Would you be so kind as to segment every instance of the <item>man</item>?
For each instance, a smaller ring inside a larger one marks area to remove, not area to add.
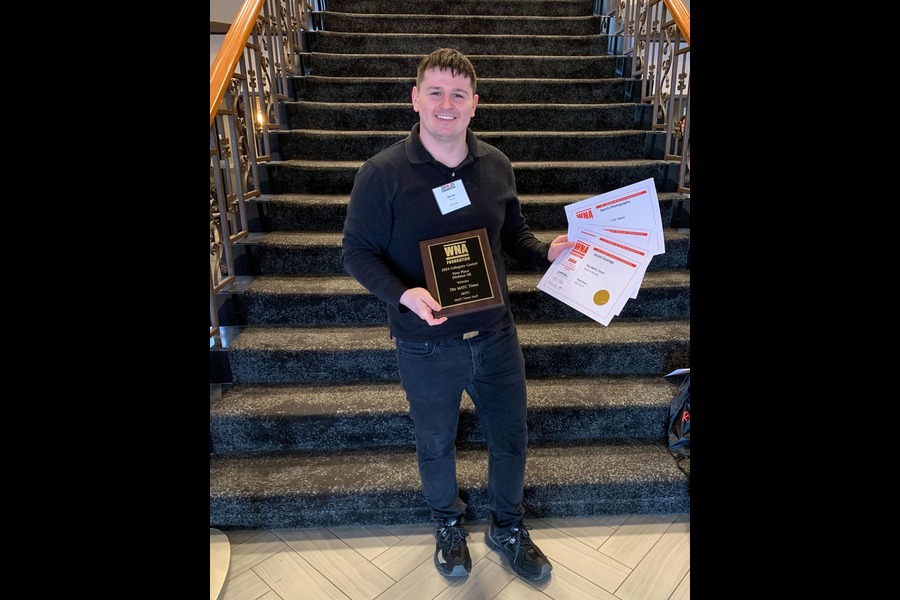
[[[553,567],[533,542],[523,521],[524,478],[527,446],[525,365],[509,303],[503,252],[536,269],[547,269],[555,258],[574,245],[563,235],[546,244],[535,237],[522,215],[510,160],[498,149],[477,139],[468,126],[478,104],[476,72],[469,59],[455,49],[442,48],[431,53],[419,63],[411,104],[420,117],[409,136],[366,161],[356,175],[343,232],[342,266],[371,293],[387,303],[390,333],[395,340],[399,372],[415,427],[417,460],[425,498],[435,522],[435,566],[441,574],[452,577],[469,575],[471,562],[462,521],[467,505],[460,499],[456,475],[455,444],[462,390],[466,390],[474,403],[488,448],[488,491],[491,522],[485,533],[486,544],[506,557],[515,572],[527,579],[544,579]],[[473,312],[435,317],[442,307],[428,291],[418,242],[485,228],[504,303]]]

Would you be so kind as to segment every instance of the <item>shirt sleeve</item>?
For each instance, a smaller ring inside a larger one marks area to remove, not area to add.
[[[547,258],[550,242],[542,242],[535,236],[521,211],[521,204],[518,197],[514,175],[510,164],[508,184],[513,192],[506,205],[506,212],[503,226],[501,230],[501,238],[504,251],[519,262],[534,270],[545,270],[552,264]]]
[[[392,211],[391,202],[382,173],[371,161],[365,161],[355,177],[343,230],[341,264],[344,270],[378,298],[402,310],[399,300],[407,288],[384,259],[391,234],[392,224]]]

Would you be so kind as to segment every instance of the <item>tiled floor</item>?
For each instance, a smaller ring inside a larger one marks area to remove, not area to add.
[[[486,546],[483,539],[486,522],[465,523],[473,566],[470,576],[448,579],[438,574],[433,563],[435,542],[430,525],[337,527],[289,530],[224,532],[229,542],[230,561],[219,599],[224,600],[292,600],[296,599],[409,600],[453,599],[470,600],[690,600],[690,514],[632,515],[527,520],[533,539],[554,565],[550,577],[537,583],[521,579],[505,566],[502,558]],[[211,532],[211,562],[215,538],[221,545],[221,538]]]

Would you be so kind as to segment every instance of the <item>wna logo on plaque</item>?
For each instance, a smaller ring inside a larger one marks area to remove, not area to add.
[[[470,255],[466,241],[443,244],[446,260],[445,259],[446,264],[454,264],[468,261],[470,259]]]

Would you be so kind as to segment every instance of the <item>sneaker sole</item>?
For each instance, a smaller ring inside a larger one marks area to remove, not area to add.
[[[441,567],[443,567],[435,559],[435,565],[439,573],[447,577],[455,577],[468,576],[470,573],[466,569],[464,565],[454,565],[453,569],[449,572],[445,572]]]
[[[515,565],[500,545],[493,541],[487,530],[484,535],[484,541],[489,548],[499,553],[504,558],[504,562],[507,563],[514,572],[521,577],[530,580],[541,580],[548,576],[552,570],[552,564],[548,563],[542,566],[540,574],[534,575],[520,571]]]

